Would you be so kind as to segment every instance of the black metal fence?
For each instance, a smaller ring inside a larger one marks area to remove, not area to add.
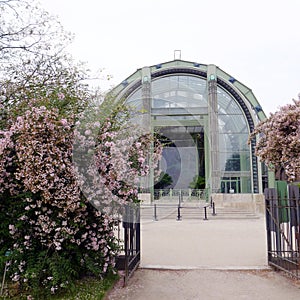
[[[275,189],[266,189],[265,192],[266,214],[267,240],[268,252],[268,261],[269,265],[274,267],[274,268],[282,270],[300,280],[300,203],[299,186],[289,186],[285,197]]]
[[[152,211],[152,220],[157,221],[161,219],[167,218],[171,215],[174,215],[174,212],[176,212],[176,220],[178,221],[182,220],[182,217],[189,211],[193,210],[198,215],[199,219],[203,217],[203,220],[208,220],[208,215],[217,216],[216,211],[215,204],[213,201],[211,205],[207,204],[190,206],[185,206],[181,203],[177,204],[176,203],[172,204],[166,204],[162,203],[156,204],[157,203],[149,204],[145,204],[141,207],[145,212],[145,210]]]
[[[137,205],[128,205],[124,208],[124,212],[122,216],[122,220],[118,224],[118,237],[120,242],[121,250],[117,258],[116,267],[119,271],[120,270],[124,271],[124,286],[126,285],[128,280],[133,273],[137,268],[139,266],[141,257],[140,224],[140,206],[136,204]],[[122,224],[122,228],[120,228],[120,224]]]
[[[207,198],[208,193],[207,189],[155,189],[154,192],[154,198],[155,200],[163,198],[167,198],[170,199],[180,197],[188,199],[199,199],[206,200]]]

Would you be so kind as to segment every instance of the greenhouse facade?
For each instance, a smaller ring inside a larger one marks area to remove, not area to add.
[[[113,92],[117,101],[122,101],[139,112],[139,122],[152,132],[156,132],[164,145],[160,167],[167,180],[164,184],[155,183],[153,178],[149,178],[151,194],[155,192],[156,187],[169,189],[174,191],[178,190],[191,194],[191,189],[205,189],[207,195],[216,199],[224,199],[219,195],[231,195],[231,199],[241,194],[254,195],[263,193],[264,188],[269,185],[270,177],[266,168],[260,163],[255,155],[255,140],[248,142],[249,133],[254,129],[255,125],[266,117],[261,107],[251,90],[235,78],[214,65],[209,65],[175,59],[175,60],[139,69],[115,88]]]

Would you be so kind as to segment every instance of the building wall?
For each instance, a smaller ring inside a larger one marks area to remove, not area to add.
[[[180,128],[186,128],[186,136],[193,136],[190,131],[202,128],[204,132],[205,174],[206,186],[210,194],[229,193],[236,193],[251,194],[262,193],[262,170],[260,164],[254,155],[255,139],[248,146],[247,139],[249,133],[259,121],[264,119],[265,115],[251,90],[215,65],[208,65],[176,60],[149,67],[145,67],[138,70],[114,89],[117,101],[123,101],[139,110],[142,123],[146,130],[153,131],[161,127]],[[181,169],[182,173],[187,171],[189,163],[186,148],[180,146],[181,141],[172,137],[181,159]],[[178,136],[184,140],[188,139],[178,131]],[[198,164],[198,158],[195,154],[194,162]],[[150,177],[149,183],[153,186],[153,181]],[[165,152],[173,153],[172,149]],[[178,184],[179,189],[183,187]]]

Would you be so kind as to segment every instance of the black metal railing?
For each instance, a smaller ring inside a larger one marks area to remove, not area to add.
[[[207,190],[205,189],[155,189],[154,192],[154,198],[155,200],[165,198],[171,199],[173,198],[177,199],[179,196],[186,199],[196,199],[201,200],[199,199],[205,200],[207,197]]]
[[[282,198],[275,189],[265,189],[266,218],[267,238],[268,256],[268,262],[270,266],[282,270],[287,273],[300,280],[300,204],[299,187],[295,186],[290,186],[289,189],[288,197]]]
[[[142,213],[143,217],[147,219],[151,218],[155,221],[161,220],[176,215],[176,220],[178,221],[182,220],[182,217],[186,216],[188,217],[193,210],[194,216],[201,218],[204,220],[208,220],[208,215],[216,216],[216,209],[214,201],[209,204],[206,202],[199,203],[192,205],[186,205],[183,201],[179,195],[178,202],[172,203],[159,203],[155,202],[150,204],[145,204],[141,205]]]
[[[116,268],[124,272],[124,286],[126,286],[128,280],[133,273],[138,267],[140,263],[141,258],[140,227],[140,206],[136,204],[125,206],[123,216],[122,214],[122,219],[119,223],[118,229],[118,238],[120,242],[120,252],[117,258]],[[122,228],[120,228],[120,224],[122,224]]]

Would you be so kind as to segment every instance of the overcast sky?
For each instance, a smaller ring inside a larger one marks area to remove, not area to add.
[[[174,50],[181,50],[181,59],[206,64],[215,64],[251,89],[267,114],[277,111],[280,106],[292,102],[293,98],[297,99],[300,91],[300,0],[294,0],[184,0],[83,0],[40,0],[43,7],[51,13],[58,16],[65,29],[75,34],[75,40],[69,50],[76,59],[87,62],[92,69],[105,69],[105,73],[113,76],[111,84],[118,84],[141,67],[153,65],[174,59]]]

